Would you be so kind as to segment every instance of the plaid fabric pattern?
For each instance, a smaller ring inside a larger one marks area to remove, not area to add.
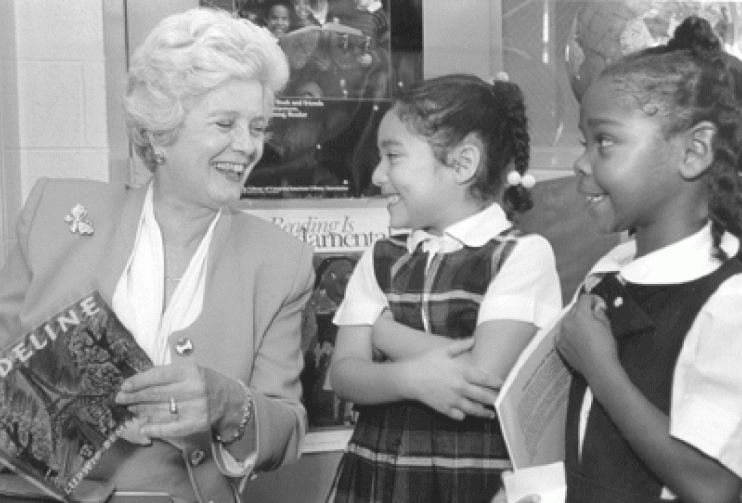
[[[511,466],[498,421],[467,417],[463,422],[455,421],[414,400],[382,405],[359,407],[359,419],[340,466],[330,498],[339,503],[444,503],[463,502],[470,503],[489,502],[500,485],[500,473]],[[519,231],[511,229],[478,248],[467,247],[451,253],[435,255],[427,269],[428,254],[419,249],[410,255],[407,250],[405,237],[393,237],[376,243],[374,251],[375,273],[380,286],[386,294],[396,320],[408,326],[453,339],[459,339],[471,336],[476,326],[477,313],[486,289],[515,245]]]

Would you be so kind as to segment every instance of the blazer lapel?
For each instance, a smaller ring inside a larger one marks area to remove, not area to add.
[[[100,293],[107,302],[111,301],[116,286],[133,250],[145,197],[149,183],[139,187],[127,187],[119,220],[112,232],[109,260],[100,264],[97,274]]]

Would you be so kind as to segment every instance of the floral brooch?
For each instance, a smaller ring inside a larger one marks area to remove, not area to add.
[[[70,232],[74,233],[78,233],[82,235],[92,235],[94,231],[94,228],[87,217],[87,211],[84,206],[78,203],[70,209],[70,213],[63,218],[70,226]]]

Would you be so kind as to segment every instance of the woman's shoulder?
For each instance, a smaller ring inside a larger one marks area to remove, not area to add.
[[[61,211],[78,212],[83,211],[89,215],[106,215],[111,211],[118,211],[119,203],[133,187],[123,184],[84,179],[52,178],[42,177],[36,181],[26,201],[26,208],[36,212],[57,212]]]
[[[129,185],[121,183],[109,182],[87,179],[40,177],[33,185],[32,192],[42,192],[47,197],[60,196],[73,196],[82,194],[94,196],[97,195],[107,195],[117,193],[123,193],[127,190],[133,188]]]

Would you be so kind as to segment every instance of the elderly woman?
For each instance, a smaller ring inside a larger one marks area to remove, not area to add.
[[[268,31],[219,11],[196,9],[162,20],[132,57],[125,106],[131,140],[154,176],[141,188],[79,180],[40,180],[33,189],[18,222],[18,243],[0,274],[0,343],[9,341],[92,288],[97,289],[156,365],[128,379],[115,399],[135,412],[136,420],[102,458],[89,477],[112,482],[118,490],[155,490],[168,492],[176,501],[228,502],[237,499],[245,481],[259,470],[270,470],[298,458],[305,428],[305,411],[300,402],[300,313],[313,285],[312,249],[275,226],[234,209],[246,178],[262,154],[265,131],[275,95],[288,79],[288,65],[282,52]],[[78,204],[86,211],[86,226],[69,226],[63,218]]]

